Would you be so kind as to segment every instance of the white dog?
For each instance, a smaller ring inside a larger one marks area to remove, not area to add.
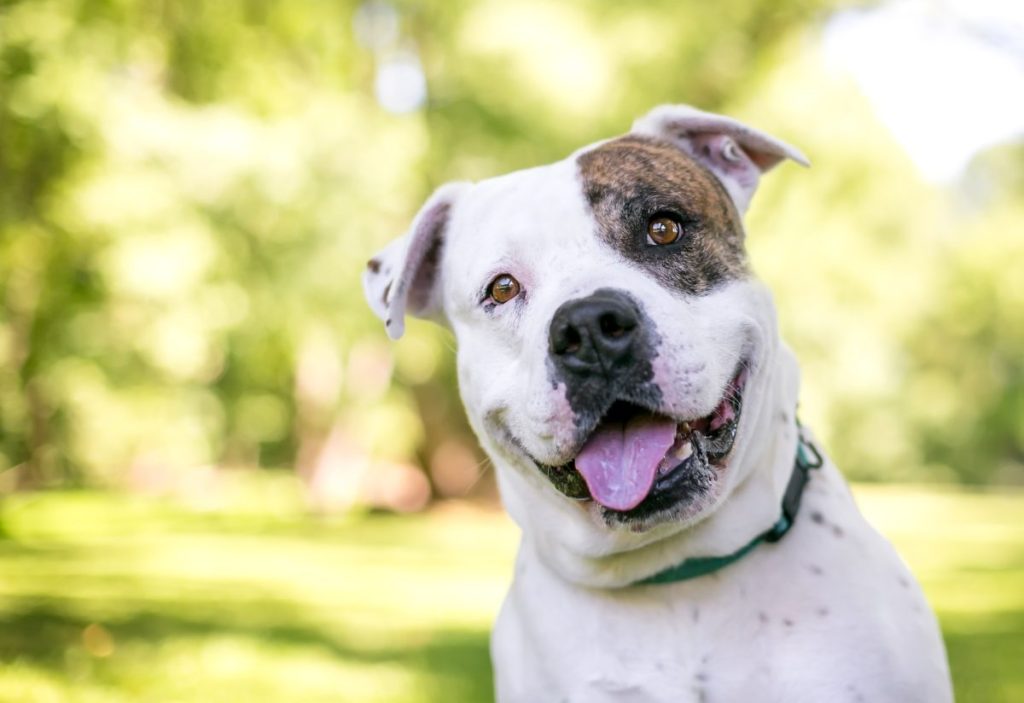
[[[953,699],[941,632],[917,584],[892,547],[862,519],[841,475],[797,425],[798,371],[794,356],[780,341],[771,295],[750,273],[741,218],[763,173],[787,158],[807,165],[799,150],[731,119],[682,106],[662,106],[638,121],[626,136],[588,146],[560,162],[483,181],[443,185],[425,204],[408,233],[370,260],[364,283],[369,302],[394,339],[402,335],[405,312],[446,322],[457,338],[460,389],[470,422],[495,466],[504,504],[523,532],[514,579],[491,638],[498,700],[506,703],[891,701],[936,703]]]

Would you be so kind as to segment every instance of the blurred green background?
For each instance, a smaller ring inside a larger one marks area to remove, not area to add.
[[[753,266],[776,292],[783,332],[803,363],[802,416],[852,479],[866,511],[905,553],[940,613],[961,700],[1024,700],[1024,385],[1024,16],[1013,3],[896,1],[878,4],[809,0],[308,2],[260,0],[0,0],[0,701],[176,701],[226,700],[479,701],[491,697],[485,635],[510,573],[516,534],[498,508],[492,474],[465,423],[455,390],[450,334],[421,322],[393,345],[363,304],[358,276],[367,257],[404,229],[428,192],[447,179],[476,179],[561,158],[586,142],[616,134],[656,103],[683,102],[734,115],[799,146],[815,164],[809,172],[787,164],[766,178],[748,216]]]

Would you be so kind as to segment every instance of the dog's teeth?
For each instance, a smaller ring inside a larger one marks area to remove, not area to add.
[[[675,455],[678,460],[683,461],[690,457],[693,452],[692,444],[690,441],[686,441],[680,448],[676,450]]]

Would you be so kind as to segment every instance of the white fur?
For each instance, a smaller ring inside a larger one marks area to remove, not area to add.
[[[495,464],[503,501],[523,533],[515,578],[491,638],[498,698],[502,703],[664,701],[951,701],[949,676],[937,623],[914,580],[891,547],[860,516],[838,471],[829,463],[812,475],[796,525],[780,543],[762,545],[742,560],[711,575],[676,584],[638,587],[629,585],[687,557],[729,554],[776,521],[796,448],[795,412],[799,387],[796,361],[779,339],[771,294],[755,279],[734,281],[698,298],[665,289],[639,265],[629,262],[598,239],[583,195],[574,155],[565,161],[461,187],[451,200],[435,297],[457,338],[460,389],[470,422]],[[554,489],[532,460],[556,466],[572,458],[575,428],[563,385],[552,385],[548,369],[548,327],[558,306],[600,288],[622,288],[640,302],[662,339],[654,371],[671,417],[704,417],[715,408],[741,357],[752,362],[739,432],[731,457],[712,493],[678,519],[630,527],[607,525],[595,503],[575,503]],[[700,113],[699,148],[728,144],[708,128],[723,124],[727,137],[774,153],[746,153],[761,173],[783,156],[803,158],[794,149],[727,119]],[[487,313],[480,301],[487,284],[498,274],[512,274],[522,286],[520,297]],[[685,107],[658,110],[639,124],[642,133],[654,134],[666,124],[678,131]],[[742,212],[752,194],[713,168]],[[368,274],[367,295],[379,295],[385,275]],[[386,255],[389,271],[404,269],[399,248]]]

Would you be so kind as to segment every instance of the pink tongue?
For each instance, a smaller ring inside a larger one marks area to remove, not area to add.
[[[588,440],[575,460],[576,468],[584,478],[594,499],[605,507],[616,510],[629,510],[641,503],[651,490],[660,463],[674,443],[677,428],[676,423],[665,417],[636,416],[625,422],[607,421],[601,424]]]

